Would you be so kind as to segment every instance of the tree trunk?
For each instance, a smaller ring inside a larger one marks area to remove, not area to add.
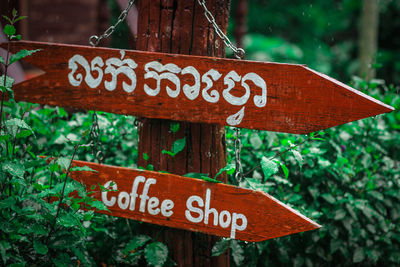
[[[362,0],[362,8],[360,28],[359,47],[359,62],[360,66],[359,71],[359,76],[368,80],[375,78],[375,70],[372,66],[373,63],[375,63],[377,48],[378,38],[378,34],[379,12],[378,0]]]
[[[226,165],[226,153],[225,130],[223,126],[215,125],[179,122],[180,126],[179,131],[175,134],[170,131],[171,121],[150,119],[141,119],[138,128],[139,136],[138,165],[145,167],[151,164],[157,172],[161,170],[180,175],[192,172],[205,173],[213,177],[220,169]],[[212,27],[205,18],[203,10],[196,0],[140,0],[137,5],[138,11],[138,32],[136,49],[141,50],[181,54],[202,55],[221,57],[225,56],[225,48],[223,42],[215,33]],[[229,254],[225,253],[218,257],[211,257],[211,248],[219,238],[202,234],[181,230],[166,228],[158,239],[167,244],[171,258],[180,266],[229,266]],[[217,24],[226,32],[228,21],[230,4],[228,0],[209,0],[206,5],[216,19]],[[174,140],[186,137],[186,145],[183,151],[179,153],[174,157],[162,153],[163,149],[170,150]],[[147,233],[154,235],[155,228],[147,224]],[[226,182],[226,175],[221,175],[222,182]],[[147,161],[143,156],[145,152],[149,156]]]

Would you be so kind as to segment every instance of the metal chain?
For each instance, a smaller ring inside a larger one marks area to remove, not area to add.
[[[104,155],[100,148],[99,147],[101,148],[101,144],[102,145],[99,139],[100,131],[99,125],[98,122],[98,117],[96,112],[94,110],[92,117],[92,125],[90,131],[90,135],[92,146],[92,153],[99,163],[103,163],[102,162],[104,158]]]
[[[122,12],[118,18],[117,22],[113,25],[108,28],[102,35],[98,36],[94,35],[89,38],[89,43],[94,47],[95,47],[99,44],[102,39],[107,38],[114,33],[119,24],[123,22],[128,14],[132,6],[133,6],[134,0],[130,0],[128,5],[124,11],[122,11]]]
[[[221,29],[216,22],[214,17],[211,12],[207,9],[205,0],[198,0],[198,3],[202,6],[204,10],[204,14],[207,20],[211,23],[215,30],[215,31],[219,37],[223,40],[224,44],[231,49],[234,53],[235,57],[239,59],[243,59],[245,54],[245,53],[244,49],[236,47]]]
[[[237,181],[240,183],[243,177],[243,170],[240,157],[241,149],[242,146],[241,141],[240,130],[241,129],[237,128],[235,130],[236,135],[235,144],[235,161],[236,165],[235,176],[236,181]]]
[[[243,59],[245,54],[245,49],[236,47],[221,29],[216,22],[215,18],[212,14],[208,9],[206,5],[206,0],[198,0],[199,5],[203,6],[205,16],[209,23],[214,27],[215,31],[219,37],[223,40],[224,44],[232,50],[234,54],[237,59]],[[242,145],[240,135],[240,128],[235,129],[236,134],[235,145],[235,162],[236,164],[235,179],[240,183],[243,177],[243,170],[240,157],[241,149]]]
[[[92,144],[92,152],[93,156],[97,159],[99,163],[102,163],[104,156],[103,152],[98,148],[101,147],[101,143],[99,139],[100,131],[98,121],[98,117],[96,111],[94,111],[92,117],[92,125],[90,131],[90,136]],[[100,36],[94,35],[89,38],[89,43],[94,47],[98,46],[98,45],[102,39],[107,38],[114,33],[119,24],[123,22],[126,18],[132,6],[133,6],[134,0],[130,0],[127,7],[122,12],[119,16],[117,22],[111,26]]]

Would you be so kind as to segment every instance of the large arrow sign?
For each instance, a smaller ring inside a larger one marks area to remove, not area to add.
[[[89,188],[95,187],[93,197],[103,202],[111,212],[102,212],[115,216],[138,220],[155,224],[194,231],[248,241],[255,242],[319,228],[319,225],[267,194],[260,191],[254,191],[224,184],[206,182],[202,180],[187,178],[175,175],[102,165],[74,160],[74,166],[88,166],[98,172],[81,171],[72,173],[71,177]],[[110,190],[101,191],[99,184]]]
[[[146,117],[205,123],[211,123],[263,130],[293,133],[308,133],[383,113],[392,111],[393,108],[329,77],[301,65],[258,62],[135,51],[131,51],[70,45],[29,42],[19,42],[11,44],[11,51],[16,52],[22,49],[42,49],[25,60],[44,70],[45,74],[14,86],[16,100],[102,111]]]

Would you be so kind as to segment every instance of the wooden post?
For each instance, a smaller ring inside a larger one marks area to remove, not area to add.
[[[153,165],[155,170],[161,170],[180,175],[191,172],[208,173],[212,178],[220,169],[226,165],[226,152],[225,131],[223,126],[203,124],[196,124],[180,122],[180,131],[174,135],[170,130],[171,121],[148,119],[142,119],[139,128],[139,134],[138,165],[146,167],[149,163]],[[225,49],[223,42],[215,33],[212,27],[205,18],[203,9],[198,5],[197,0],[187,0],[183,1],[171,0],[140,0],[138,4],[138,26],[137,49],[147,51],[197,55],[204,55],[218,57],[224,57]],[[225,253],[218,257],[211,257],[212,246],[220,238],[176,229],[169,229],[164,231],[160,239],[167,244],[170,251],[170,257],[180,266],[229,266],[229,254]],[[230,0],[209,0],[206,5],[215,17],[218,25],[226,32],[230,6]],[[162,153],[163,149],[170,150],[173,141],[186,137],[186,145],[184,150],[173,157]],[[143,156],[145,152],[150,158],[146,161]],[[222,181],[226,183],[226,176],[221,176]]]

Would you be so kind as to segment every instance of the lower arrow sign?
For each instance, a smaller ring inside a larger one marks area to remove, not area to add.
[[[246,189],[224,184],[207,182],[199,179],[187,178],[175,175],[117,167],[79,161],[74,161],[73,166],[88,166],[97,172],[81,171],[72,173],[71,177],[89,188],[95,187],[93,197],[103,202],[111,212],[103,211],[99,212],[115,216],[142,221],[150,223],[199,232],[248,241],[255,242],[319,228],[322,227],[264,192]],[[102,191],[99,185],[109,189]]]

